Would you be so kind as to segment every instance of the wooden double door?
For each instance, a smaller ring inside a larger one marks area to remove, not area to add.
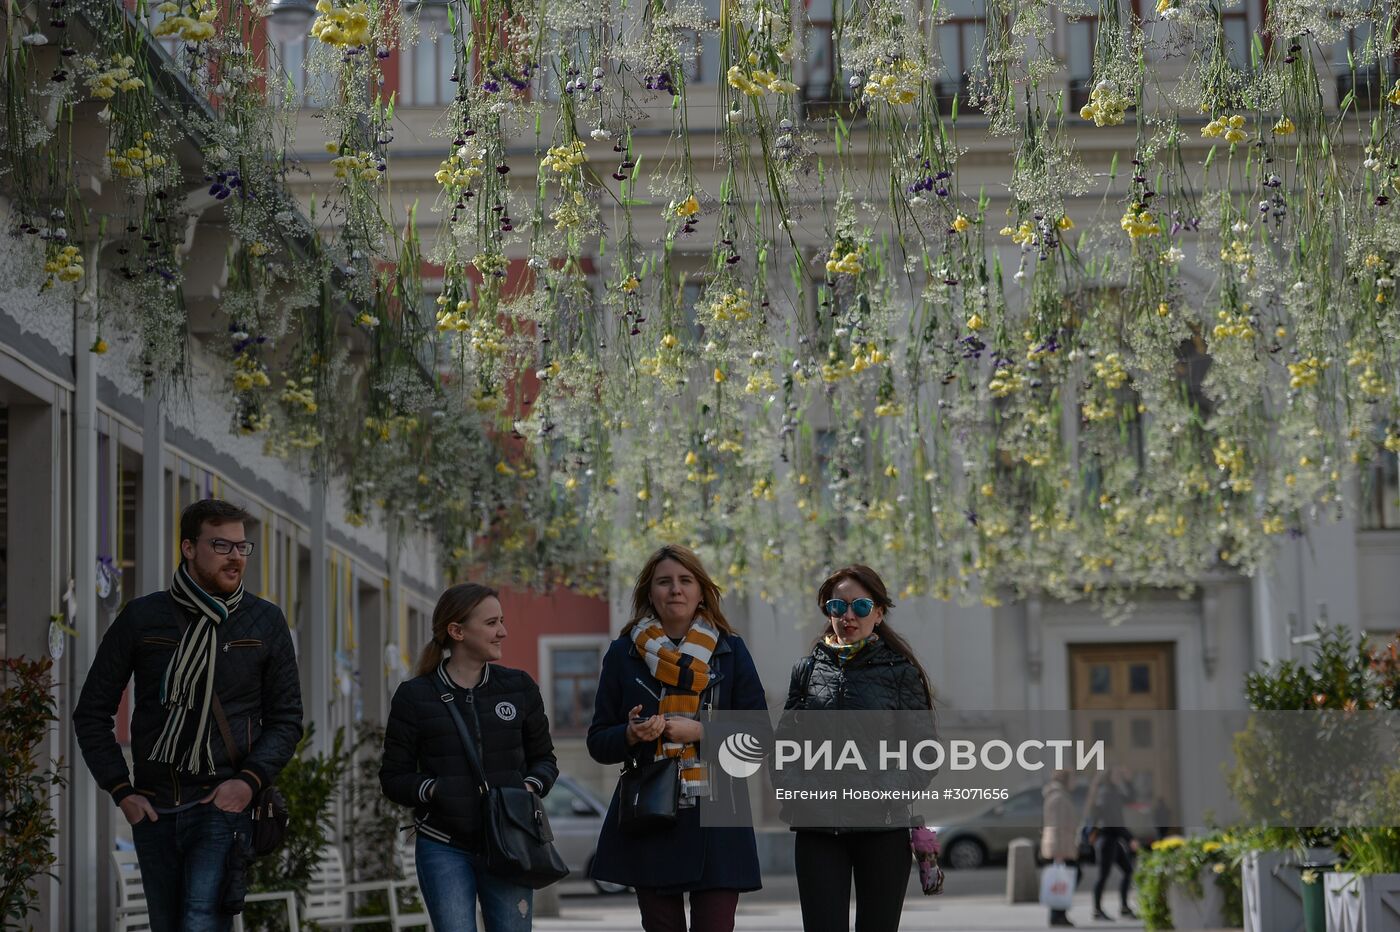
[[[1126,767],[1131,773],[1135,800],[1127,816],[1136,835],[1156,837],[1156,829],[1179,823],[1177,717],[1170,712],[1176,708],[1175,681],[1175,646],[1170,643],[1100,643],[1069,645],[1070,693],[1076,737],[1104,742],[1110,767]]]

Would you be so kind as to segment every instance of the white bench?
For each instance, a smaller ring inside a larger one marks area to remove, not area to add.
[[[112,857],[118,884],[117,932],[150,932],[151,928],[138,859],[135,851],[112,851]],[[284,901],[287,911],[288,929],[297,932],[299,928],[297,900],[292,890],[249,894],[244,902],[261,902]],[[243,932],[242,916],[235,916],[233,922],[234,932]]]
[[[432,927],[426,911],[400,913],[399,891],[417,890],[416,861],[413,848],[400,845],[398,855],[404,879],[388,879],[353,882],[347,882],[342,854],[338,846],[332,845],[325,849],[313,875],[304,910],[304,918],[318,927],[351,927],[361,925],[388,923],[395,932],[403,928]],[[387,914],[355,916],[354,911],[354,894],[382,891],[388,901]]]

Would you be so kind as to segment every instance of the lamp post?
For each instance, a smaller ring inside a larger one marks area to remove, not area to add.
[[[315,12],[315,6],[312,0],[272,0],[267,17],[267,27],[270,40],[280,47],[303,39],[308,35],[311,22]]]

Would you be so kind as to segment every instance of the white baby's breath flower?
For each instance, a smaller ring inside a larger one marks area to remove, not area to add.
[[[1178,247],[1173,246],[1168,249],[1164,260],[1173,265],[1181,263],[1184,259],[1184,251]]]

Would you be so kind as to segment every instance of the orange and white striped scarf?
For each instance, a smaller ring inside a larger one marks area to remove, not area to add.
[[[640,621],[632,631],[633,641],[652,674],[663,686],[659,710],[666,718],[679,717],[697,719],[702,694],[710,683],[710,661],[719,639],[719,631],[702,617],[696,616],[678,647],[674,645],[657,619],[649,617]],[[681,758],[681,796],[691,800],[708,793],[708,767],[701,758],[696,744],[667,742],[658,738],[655,759]]]

